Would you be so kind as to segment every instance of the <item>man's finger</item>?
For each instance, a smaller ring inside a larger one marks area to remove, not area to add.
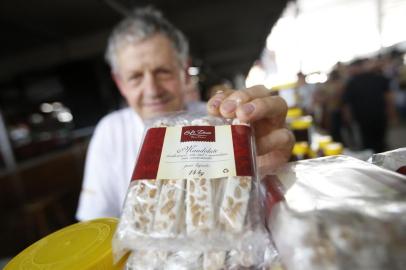
[[[248,92],[244,90],[239,90],[241,91],[236,91],[223,100],[220,106],[220,110],[219,110],[221,115],[226,118],[235,118],[235,114],[237,109],[240,105],[248,102],[252,99]]]
[[[257,166],[259,170],[262,175],[270,174],[276,169],[280,167],[284,164],[289,161],[294,143],[295,140],[293,134],[289,130],[285,129],[281,129],[275,131],[268,137],[261,138],[257,144],[263,144],[256,150],[260,149],[263,151],[257,151],[260,153],[265,153],[257,155]]]
[[[257,156],[257,167],[260,174],[261,175],[274,174],[275,170],[279,168],[288,162],[290,158],[290,154],[285,151],[281,150],[275,150],[271,152],[261,156]]]
[[[232,100],[237,102],[238,103],[245,103],[251,100],[258,98],[262,98],[270,95],[272,93],[267,88],[261,85],[259,85],[248,88],[242,90],[234,91],[227,97],[227,100]]]
[[[236,110],[243,105],[253,100],[258,99],[264,98],[270,95],[270,91],[263,86],[254,86],[243,90],[235,91],[229,95],[223,100],[220,106],[220,113],[223,117],[230,118],[236,118]]]
[[[226,90],[217,92],[208,102],[207,105],[207,110],[209,114],[213,115],[220,116],[220,106],[224,100],[225,99],[234,92],[236,91],[228,89]]]
[[[275,130],[270,134],[257,138],[256,139],[257,151],[257,155],[263,155],[270,152],[277,150],[286,152],[286,156],[290,156],[295,140],[293,133],[289,130],[285,128],[280,128],[282,129]]]
[[[284,120],[286,116],[287,112],[287,105],[285,101],[281,97],[277,96],[267,96],[267,97],[255,99],[247,103],[240,105],[236,110],[236,114],[237,118],[244,122],[251,122],[262,119],[276,117]]]

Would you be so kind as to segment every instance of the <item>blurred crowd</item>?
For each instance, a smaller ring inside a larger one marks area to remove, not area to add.
[[[347,64],[338,62],[329,74],[326,82],[314,84],[307,83],[305,74],[298,73],[298,79],[296,88],[298,97],[298,103],[306,113],[312,115],[317,126],[329,133],[335,141],[341,142],[347,147],[355,150],[370,149],[376,152],[381,152],[387,149],[385,138],[388,126],[397,124],[406,119],[406,66],[404,62],[404,54],[396,50],[386,54],[371,58],[356,59]]]

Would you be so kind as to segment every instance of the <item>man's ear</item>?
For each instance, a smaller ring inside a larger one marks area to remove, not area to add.
[[[124,95],[124,89],[120,76],[113,72],[112,71],[111,76],[112,78],[120,92],[123,97]]]
[[[192,61],[190,57],[189,57],[183,70],[185,78],[185,83],[188,84],[190,83],[191,77],[189,73],[189,68],[191,65]]]
[[[183,72],[184,72],[185,79],[185,83],[188,84],[189,84],[191,80],[191,76],[190,76],[188,71],[189,67],[190,66],[187,66],[185,67]]]

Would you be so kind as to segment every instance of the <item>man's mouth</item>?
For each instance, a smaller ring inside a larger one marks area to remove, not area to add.
[[[157,108],[165,106],[171,100],[170,96],[167,96],[157,99],[146,101],[143,102],[143,106],[146,107],[152,107]]]

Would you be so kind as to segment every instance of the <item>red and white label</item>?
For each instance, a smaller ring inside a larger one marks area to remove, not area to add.
[[[132,180],[147,179],[174,179],[197,178],[217,178],[233,176],[251,176],[252,172],[251,131],[250,127],[243,125],[225,125],[223,126],[198,126],[168,127],[152,128],[147,131],[133,174]]]
[[[186,127],[182,127],[181,140],[181,142],[195,141],[199,141],[214,142],[215,140],[215,126],[184,126]]]

